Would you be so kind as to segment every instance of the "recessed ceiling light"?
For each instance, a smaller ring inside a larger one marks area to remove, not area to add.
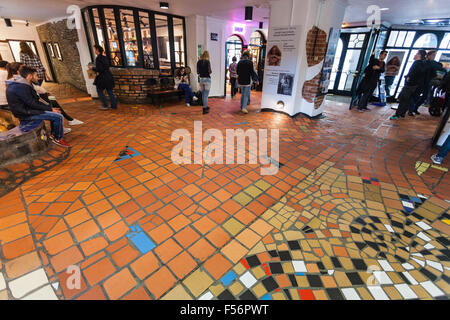
[[[163,9],[169,9],[169,3],[167,2],[160,2],[160,8]]]
[[[389,10],[389,8],[381,8],[380,11],[385,11]]]

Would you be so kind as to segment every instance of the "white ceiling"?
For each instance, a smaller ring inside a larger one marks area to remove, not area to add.
[[[40,23],[53,18],[66,16],[66,10],[69,5],[75,4],[81,7],[98,4],[109,4],[129,6],[150,9],[157,11],[166,11],[170,13],[185,16],[197,14],[238,21],[244,21],[244,6],[249,5],[254,5],[253,20],[255,25],[260,21],[268,22],[269,12],[269,0],[164,0],[170,4],[170,10],[163,10],[159,8],[159,0],[17,0],[13,1],[1,1],[0,6],[0,17],[23,20],[28,20],[33,23]],[[424,18],[445,18],[450,17],[450,11],[449,0],[348,0],[349,4],[344,21],[348,23],[364,22],[368,16],[366,10],[369,5],[376,4],[382,8],[386,7],[391,9],[382,13],[382,20],[395,24],[402,24],[413,19]]]

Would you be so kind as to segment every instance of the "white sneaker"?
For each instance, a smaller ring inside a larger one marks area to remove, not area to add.
[[[248,110],[245,108],[241,110],[243,113],[248,114]]]
[[[190,107],[190,104],[188,103],[186,103],[186,106]]]
[[[71,132],[71,128],[64,128],[64,134],[67,134]]]
[[[435,165],[436,164],[441,165],[443,160],[443,158],[438,156],[439,155],[435,154],[431,156],[431,159]]]
[[[72,126],[84,124],[85,123],[77,119],[73,119],[72,121],[68,121],[68,124]]]
[[[197,101],[199,99],[195,96],[193,96],[193,101]]]

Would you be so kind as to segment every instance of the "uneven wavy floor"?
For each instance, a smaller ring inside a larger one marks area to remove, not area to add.
[[[239,114],[238,100],[211,99],[211,113],[203,116],[199,107],[186,107],[180,103],[158,109],[148,105],[120,105],[118,111],[98,111],[99,103],[68,87],[50,86],[50,90],[73,116],[86,122],[75,128],[66,138],[73,147],[68,158],[60,164],[26,182],[0,199],[0,299],[354,299],[440,299],[449,297],[450,217],[450,178],[448,174],[448,159],[440,166],[430,166],[430,140],[439,121],[426,114],[394,122],[387,120],[393,111],[388,107],[375,107],[368,113],[349,112],[347,104],[327,101],[324,119],[311,120],[301,116],[294,119],[282,114],[266,112],[257,113],[260,95],[254,93],[248,115]],[[280,130],[280,171],[274,176],[260,176],[260,165],[176,165],[171,162],[171,150],[176,143],[169,141],[173,130],[183,128],[193,131],[193,120],[203,120],[203,128],[231,129],[276,128]],[[80,282],[74,281],[77,271],[72,267],[79,268]]]

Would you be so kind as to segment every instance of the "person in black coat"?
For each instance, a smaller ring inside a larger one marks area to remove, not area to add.
[[[414,95],[418,87],[424,84],[427,70],[424,60],[425,60],[426,52],[425,50],[419,50],[414,57],[414,62],[411,67],[407,75],[405,80],[405,84],[399,96],[399,104],[396,113],[389,119],[396,120],[400,117],[404,117],[406,112],[410,106],[414,103]]]
[[[107,57],[103,54],[104,50],[101,46],[95,45],[94,48],[95,53],[97,56],[95,60],[95,67],[91,67],[93,71],[97,72],[97,75],[94,81],[94,85],[96,86],[98,95],[104,106],[100,108],[102,110],[117,109],[117,102],[113,93],[114,83],[114,79],[112,74],[109,68],[109,62]],[[111,105],[110,109],[107,104],[106,98],[104,94],[104,90],[106,90],[110,98]]]
[[[384,50],[379,53],[379,58],[377,59],[372,55],[368,65],[364,71],[364,78],[360,86],[361,93],[361,97],[359,101],[358,108],[359,111],[368,111],[367,104],[374,91],[377,86],[381,73],[385,73],[385,64],[384,60],[387,55],[387,51]]]

